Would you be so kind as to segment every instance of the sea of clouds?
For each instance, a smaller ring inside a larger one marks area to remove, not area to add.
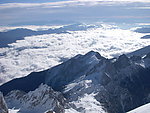
[[[39,71],[44,70],[61,63],[74,56],[78,54],[84,54],[92,50],[97,51],[103,56],[108,58],[117,57],[122,54],[125,53],[131,52],[144,47],[150,45],[150,39],[142,39],[140,38],[146,34],[138,33],[137,33],[129,29],[129,30],[120,29],[120,28],[109,25],[102,25],[104,26],[93,28],[91,28],[87,30],[81,31],[68,31],[68,33],[56,34],[50,34],[34,36],[26,37],[25,36],[24,40],[19,40],[14,43],[8,45],[10,46],[6,48],[0,48],[0,84],[4,83],[15,78],[25,76],[34,71]]]

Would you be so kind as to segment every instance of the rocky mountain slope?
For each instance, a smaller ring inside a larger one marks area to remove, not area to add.
[[[55,111],[57,113],[63,113],[64,111],[64,107],[67,107],[66,101],[62,94],[58,92],[56,92],[50,87],[46,85],[42,84],[37,88],[37,89],[28,93],[26,93],[22,91],[16,90],[12,91],[5,96],[5,99],[9,107],[9,108],[13,108],[20,109],[19,112],[24,113],[43,113],[48,110],[51,111]]]
[[[130,54],[128,58],[127,55],[122,55],[117,58],[109,59],[102,57],[99,53],[92,51],[84,55],[78,55],[63,63],[47,70],[39,72],[34,72],[25,77],[16,79],[13,80],[0,86],[0,91],[4,92],[5,98],[9,108],[15,107],[20,108],[23,112],[28,110],[28,112],[32,111],[32,113],[37,112],[37,109],[41,113],[48,110],[54,111],[57,113],[62,112],[71,113],[75,112],[86,113],[124,113],[149,102],[150,102],[150,56],[150,52],[147,48],[143,55],[138,55],[137,52]],[[57,91],[61,92],[59,96]],[[48,85],[42,85],[46,83]],[[21,91],[15,91],[18,90],[23,90]],[[55,90],[53,92],[52,88]]]
[[[8,108],[5,101],[2,93],[0,91],[0,113],[8,113]]]
[[[91,51],[93,52],[90,52],[85,55],[78,55],[65,62],[61,64],[44,71],[38,72],[34,72],[25,77],[15,79],[2,85],[0,88],[0,90],[2,90],[4,94],[6,94],[12,90],[16,89],[25,91],[26,92],[30,92],[28,91],[34,90],[42,83],[48,84],[50,86],[55,90],[61,91],[65,85],[66,85],[70,82],[85,74],[90,70],[97,64],[98,64],[99,60],[98,58],[101,57],[98,53]],[[33,83],[34,81],[34,85]],[[26,84],[27,83],[29,84]]]

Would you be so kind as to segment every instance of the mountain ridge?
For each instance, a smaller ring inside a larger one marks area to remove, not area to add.
[[[57,34],[66,33],[70,33],[67,31],[72,31],[87,30],[88,28],[92,28],[96,27],[92,25],[88,26],[87,26],[83,24],[73,24],[69,25],[65,25],[67,26],[64,25],[63,27],[53,29],[51,28],[47,29],[49,30],[45,30],[35,31],[30,29],[24,28],[19,28],[11,30],[4,32],[0,32],[0,40],[2,43],[0,44],[0,48],[4,47],[8,47],[8,44],[15,42],[17,40],[21,40],[25,38],[23,37],[32,36],[38,35],[51,34],[55,33]]]
[[[28,93],[37,89],[41,83],[46,84],[56,91],[60,91],[70,105],[69,110],[74,110],[74,112],[90,112],[96,113],[94,112],[111,113],[124,113],[149,102],[150,102],[149,94],[150,94],[150,80],[149,76],[150,72],[150,64],[149,66],[150,58],[150,51],[146,51],[144,56],[137,56],[137,54],[129,57],[124,54],[117,58],[109,59],[103,57],[97,52],[91,51],[84,55],[78,55],[61,64],[44,71],[40,72],[34,72],[25,77],[16,79],[4,84],[0,86],[0,91],[2,91],[5,95],[9,92],[16,89],[26,91],[24,92]],[[88,104],[89,101],[88,98],[91,98],[91,103]],[[70,111],[63,111],[67,113]],[[88,106],[94,106],[93,108]]]

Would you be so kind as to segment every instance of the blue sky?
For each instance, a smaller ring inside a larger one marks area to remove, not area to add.
[[[62,0],[64,1],[56,0],[12,0],[1,0],[0,3],[0,25],[6,26],[7,25],[16,25],[31,24],[33,25],[38,24],[42,25],[43,24],[54,24],[58,23],[59,24],[75,22],[107,22],[128,23],[150,23],[150,0],[104,0],[106,1],[98,0]]]

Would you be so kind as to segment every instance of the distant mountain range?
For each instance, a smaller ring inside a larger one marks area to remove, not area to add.
[[[150,39],[150,35],[146,35],[142,37],[140,38],[142,39]]]
[[[141,33],[150,33],[150,28],[148,27],[144,27],[140,28],[138,28],[134,31],[136,32]]]
[[[61,64],[44,71],[38,72],[34,72],[25,77],[15,79],[0,86],[0,90],[5,96],[6,104],[7,102],[9,108],[14,108],[20,109],[20,113],[36,113],[39,109],[39,113],[41,113],[45,110],[55,111],[57,113],[81,113],[85,112],[102,113],[124,113],[149,102],[150,102],[150,66],[150,51],[149,46],[147,47],[132,53],[128,55],[123,54],[117,58],[108,59],[102,56],[97,52],[91,51],[84,55],[78,55]],[[59,98],[57,94],[61,94],[61,98]]]
[[[35,31],[28,29],[23,28],[19,28],[5,32],[0,32],[0,48],[4,47],[8,47],[8,44],[13,43],[17,40],[22,40],[25,38],[23,37],[38,35],[50,34],[54,33],[58,34],[63,33],[69,33],[66,31],[74,31],[83,30],[87,30],[88,28],[92,28],[96,26],[90,25],[92,26],[88,26],[81,24],[70,24],[72,25],[67,25],[59,28],[53,29],[44,30],[40,31]]]
[[[150,28],[148,27],[144,27],[140,28],[138,28],[134,31],[136,32],[141,33],[150,33]],[[142,37],[140,38],[142,39],[150,39],[150,35],[146,35]]]

